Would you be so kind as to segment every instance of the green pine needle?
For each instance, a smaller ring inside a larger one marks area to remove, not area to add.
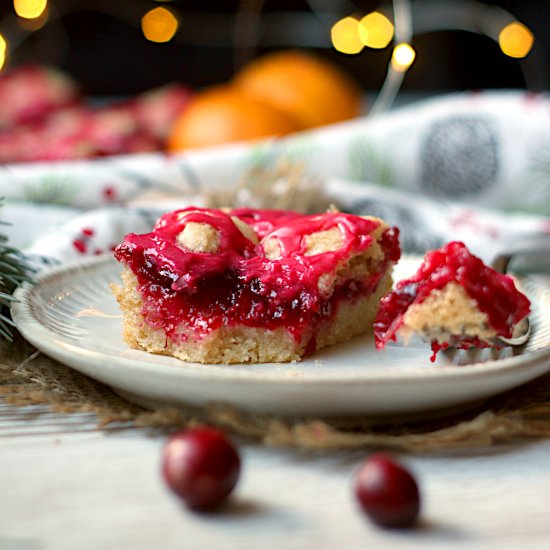
[[[12,329],[15,325],[9,315],[9,309],[11,304],[16,300],[12,294],[19,285],[24,282],[32,282],[31,274],[34,270],[28,265],[24,256],[18,249],[6,245],[8,239],[6,235],[0,233],[0,337],[3,337],[10,341],[13,341],[13,334]],[[6,225],[6,222],[0,222],[1,225]],[[3,200],[0,197],[0,207]]]

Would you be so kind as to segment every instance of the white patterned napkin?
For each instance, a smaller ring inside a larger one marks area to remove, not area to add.
[[[0,195],[7,199],[0,216],[12,224],[7,230],[13,245],[23,247],[30,253],[61,261],[110,252],[126,233],[149,231],[157,216],[168,210],[192,204],[200,205],[205,193],[234,186],[250,170],[282,159],[303,165],[306,173],[320,184],[340,208],[353,212],[379,215],[400,228],[404,250],[419,253],[453,239],[461,239],[485,259],[521,238],[550,237],[550,99],[546,96],[512,92],[484,92],[446,96],[407,106],[376,118],[365,118],[295,135],[285,139],[200,150],[179,155],[148,154],[83,161],[0,166]],[[129,204],[147,205],[140,209]]]

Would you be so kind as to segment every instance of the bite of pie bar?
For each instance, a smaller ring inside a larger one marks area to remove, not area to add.
[[[153,353],[173,356],[187,361],[210,363],[277,362],[298,360],[305,355],[371,330],[381,297],[391,289],[393,266],[399,257],[398,231],[379,219],[336,212],[308,215],[285,211],[249,209],[218,210],[190,207],[162,215],[149,234],[130,234],[115,248],[115,257],[123,265],[121,285],[111,285],[123,314],[123,336],[130,347]]]
[[[410,278],[397,282],[394,291],[383,297],[374,325],[376,347],[380,349],[400,335],[406,343],[414,332],[431,342],[434,361],[437,352],[450,346],[462,349],[492,347],[497,337],[511,338],[515,327],[530,311],[530,303],[527,297],[517,289],[512,277],[497,272],[471,253],[462,242],[453,241],[439,249],[428,252],[417,272]]]

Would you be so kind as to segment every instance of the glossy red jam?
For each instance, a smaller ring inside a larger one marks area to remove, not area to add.
[[[413,303],[417,304],[422,302],[435,290],[441,289],[451,282],[459,283],[476,302],[480,311],[487,314],[490,324],[498,335],[511,337],[514,325],[530,313],[530,303],[526,296],[517,290],[511,277],[499,273],[487,266],[478,258],[470,253],[463,243],[454,241],[437,250],[428,253],[417,273],[411,278],[398,282],[394,290],[383,298],[374,327],[376,345],[380,350],[391,340],[396,340],[396,333],[402,325],[405,312]],[[488,344],[470,336],[452,344],[462,348],[487,346]],[[445,344],[433,343],[432,348],[435,354],[439,349],[445,348]]]
[[[371,234],[379,225],[378,221],[342,213],[306,216],[293,212],[269,210],[237,209],[227,212],[191,207],[166,214],[158,220],[152,232],[144,235],[129,234],[115,250],[115,257],[129,268],[137,277],[144,303],[143,313],[148,325],[164,329],[169,338],[178,339],[177,328],[183,323],[199,337],[223,326],[241,325],[269,329],[284,327],[292,333],[297,341],[301,341],[305,331],[324,319],[331,319],[342,300],[350,301],[374,291],[387,264],[400,258],[396,229],[386,229],[381,242],[386,257],[379,270],[366,280],[345,282],[337,287],[328,299],[321,297],[318,285],[321,275],[333,272],[344,260],[367,249],[373,241]],[[220,237],[218,251],[214,253],[192,252],[179,245],[176,239],[188,222],[207,223],[217,229]],[[343,238],[343,245],[338,250],[307,256],[304,236],[338,227]],[[260,240],[259,245],[246,238],[229,217],[236,216],[253,227]],[[272,259],[267,258],[262,243],[271,238],[276,238],[280,249],[280,257]]]

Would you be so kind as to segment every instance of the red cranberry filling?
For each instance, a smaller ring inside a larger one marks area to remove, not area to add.
[[[487,314],[490,323],[498,335],[511,337],[514,325],[530,313],[530,301],[517,290],[511,277],[499,273],[487,266],[478,258],[470,253],[463,243],[454,241],[437,250],[429,252],[417,273],[413,277],[399,282],[394,290],[383,298],[374,327],[376,346],[380,349],[391,340],[396,340],[396,333],[402,325],[405,312],[414,303],[421,303],[435,290],[441,289],[453,281],[461,285],[476,302],[480,310]],[[457,347],[485,347],[489,345],[472,336],[461,339]],[[435,343],[432,347],[435,353],[446,346]]]
[[[269,329],[284,327],[300,342],[305,328],[333,317],[341,300],[352,301],[375,290],[386,265],[400,256],[396,229],[387,229],[381,241],[386,258],[377,273],[362,281],[348,281],[338,286],[327,300],[322,297],[318,286],[320,275],[333,272],[336,266],[351,253],[362,253],[372,242],[371,232],[379,225],[377,221],[340,213],[327,214],[320,216],[305,216],[292,212],[240,209],[225,214],[205,209],[189,208],[168,214],[159,219],[152,233],[141,235],[130,234],[115,250],[115,257],[130,268],[137,277],[144,303],[143,313],[149,325],[166,330],[167,337],[178,338],[177,331],[182,322],[196,333],[203,336],[215,329],[236,324]],[[209,223],[219,231],[220,245],[217,253],[190,252],[177,245],[176,238],[188,221]],[[308,256],[304,254],[303,236],[332,228],[337,226],[343,236],[343,246],[337,250]],[[259,237],[276,237],[280,244],[282,257],[269,260],[261,245],[255,245],[236,228],[230,216],[235,216],[252,225]]]

